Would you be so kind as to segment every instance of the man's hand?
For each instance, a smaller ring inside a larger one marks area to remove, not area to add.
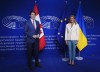
[[[39,35],[33,35],[33,38],[39,38]]]
[[[39,38],[39,34],[38,33],[37,38]]]
[[[38,36],[34,35],[33,34],[33,38],[36,38]]]

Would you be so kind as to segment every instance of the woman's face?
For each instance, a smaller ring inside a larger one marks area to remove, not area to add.
[[[70,17],[70,21],[71,23],[75,22],[75,21],[74,17]]]

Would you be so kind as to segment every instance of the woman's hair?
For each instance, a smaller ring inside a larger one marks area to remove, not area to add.
[[[70,15],[68,22],[68,23],[72,23],[70,21],[70,17],[73,17],[74,19],[74,23],[77,24],[76,19],[75,21],[75,16],[74,15]]]

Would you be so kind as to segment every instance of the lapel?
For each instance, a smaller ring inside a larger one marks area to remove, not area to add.
[[[37,30],[37,21],[35,19],[36,28]]]
[[[36,26],[36,29],[34,27],[31,21],[32,20],[29,21],[34,30],[36,30],[37,28],[37,23],[35,19]]]
[[[70,29],[73,29],[75,25],[74,23],[72,27],[70,23]]]

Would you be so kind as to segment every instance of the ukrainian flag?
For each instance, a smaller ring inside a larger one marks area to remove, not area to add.
[[[87,42],[86,33],[85,24],[82,13],[81,6],[81,2],[79,5],[78,11],[77,9],[76,20],[78,22],[79,26],[79,40],[77,46],[79,50],[80,51],[86,47],[88,43]]]

